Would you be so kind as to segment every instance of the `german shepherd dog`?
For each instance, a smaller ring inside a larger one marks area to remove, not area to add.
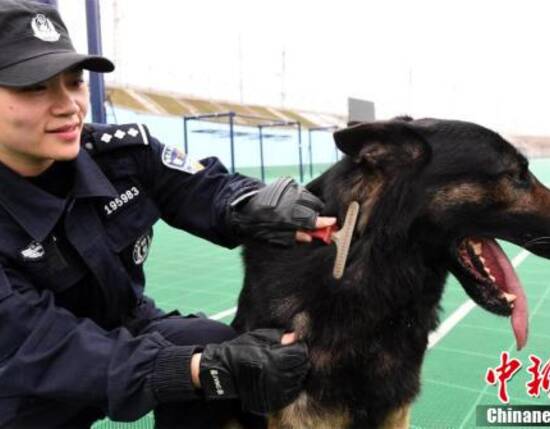
[[[285,249],[254,242],[245,243],[245,280],[233,326],[240,332],[257,328],[276,327],[294,331],[308,344],[312,368],[303,391],[295,402],[268,418],[269,429],[318,429],[407,427],[407,409],[420,390],[419,375],[430,332],[437,328],[439,304],[447,275],[452,273],[475,302],[492,313],[510,317],[518,348],[525,344],[527,337],[527,308],[525,296],[511,264],[495,240],[500,239],[514,243],[542,257],[550,258],[550,192],[529,172],[527,159],[497,133],[476,124],[458,121],[401,117],[392,120],[360,124],[335,132],[336,146],[347,155],[306,187],[326,203],[324,215],[336,215],[341,224],[351,201],[359,202],[360,210],[343,277],[337,281],[332,275],[336,247],[318,241]]]

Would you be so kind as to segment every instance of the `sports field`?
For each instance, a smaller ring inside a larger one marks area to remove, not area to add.
[[[428,351],[422,373],[422,391],[413,408],[412,427],[417,429],[476,428],[476,405],[498,405],[497,386],[489,385],[484,381],[486,369],[500,365],[500,352],[509,351],[511,357],[519,359],[523,365],[517,374],[508,384],[511,405],[550,404],[548,392],[541,390],[540,398],[532,398],[527,393],[525,384],[530,378],[527,368],[530,364],[529,355],[537,355],[542,361],[542,366],[550,357],[550,262],[529,254],[518,247],[503,243],[504,248],[513,262],[527,294],[530,312],[530,331],[528,343],[523,351],[517,353],[509,320],[492,315],[470,304],[462,288],[453,278],[449,279],[442,303],[441,321],[443,327],[449,328]],[[155,229],[155,239],[146,267],[149,295],[156,299],[159,306],[167,310],[177,308],[183,312],[203,311],[212,317],[227,322],[231,320],[242,279],[242,268],[238,249],[228,251],[171,228],[159,222]],[[122,424],[105,421],[95,424],[94,428],[153,428],[153,419],[150,415],[135,423]],[[550,160],[532,160],[531,168],[543,183],[550,184]]]

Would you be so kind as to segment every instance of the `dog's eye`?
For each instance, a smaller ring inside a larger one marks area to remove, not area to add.
[[[511,180],[516,186],[528,188],[531,183],[531,177],[527,165],[519,170],[517,170],[512,172],[508,172],[504,175]]]

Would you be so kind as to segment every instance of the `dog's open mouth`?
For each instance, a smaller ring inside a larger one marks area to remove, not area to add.
[[[526,298],[520,281],[511,263],[497,242],[493,239],[468,237],[460,242],[458,249],[458,257],[461,267],[468,272],[480,289],[472,290],[472,284],[467,285],[463,284],[467,291],[477,303],[490,311],[501,314],[511,315],[511,322],[519,351],[525,344],[527,339],[528,325],[528,315]]]

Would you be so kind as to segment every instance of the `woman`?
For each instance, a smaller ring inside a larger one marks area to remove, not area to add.
[[[86,428],[105,415],[114,420],[134,421],[153,409],[157,427],[218,427],[224,418],[240,408],[259,415],[281,408],[296,397],[309,368],[304,344],[294,342],[293,335],[271,330],[253,332],[233,339],[236,334],[228,326],[200,317],[182,317],[176,312],[165,314],[144,293],[143,265],[151,239],[152,224],[158,219],[229,248],[238,245],[245,236],[285,245],[310,238],[296,229],[328,226],[336,220],[316,216],[323,203],[287,178],[265,187],[252,178],[229,174],[216,158],[209,158],[196,164],[180,151],[160,144],[142,125],[104,126],[83,124],[88,108],[88,92],[81,71],[110,72],[115,66],[105,58],[77,54],[57,10],[25,0],[0,0],[0,387],[0,428]]]

